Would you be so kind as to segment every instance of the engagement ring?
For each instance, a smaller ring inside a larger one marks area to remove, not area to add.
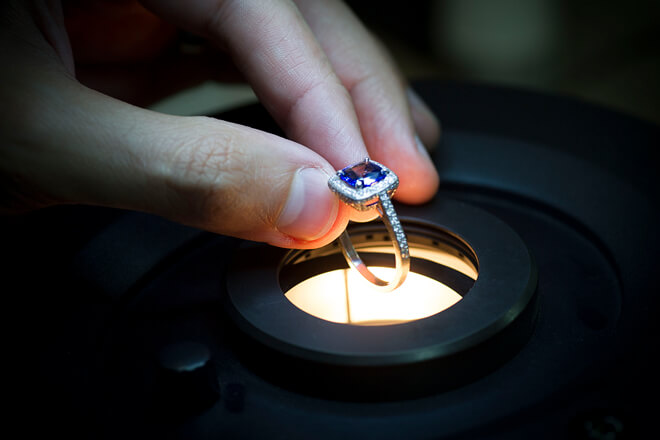
[[[384,291],[390,291],[400,286],[407,276],[410,265],[410,258],[407,240],[393,206],[391,198],[399,183],[398,177],[390,170],[378,162],[366,158],[362,161],[339,171],[327,181],[330,189],[337,194],[343,202],[360,211],[376,209],[387,229],[394,245],[395,265],[395,274],[394,279],[388,282],[379,278],[372,273],[361,259],[352,243],[347,231],[343,232],[339,238],[343,253],[348,263],[369,281]]]

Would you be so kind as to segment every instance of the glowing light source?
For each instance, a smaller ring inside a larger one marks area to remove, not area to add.
[[[347,269],[340,269],[323,273],[308,279],[291,288],[286,294],[287,298],[300,309],[319,318],[334,322],[358,325],[384,325],[400,323],[423,318],[436,314],[458,302],[462,297],[449,287],[431,278],[417,273],[411,272],[404,284],[394,291],[385,293],[376,289],[359,274]],[[394,269],[383,267],[371,267],[370,269],[378,276],[386,279],[391,276]]]

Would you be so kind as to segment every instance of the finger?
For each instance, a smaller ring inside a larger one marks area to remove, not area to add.
[[[264,2],[255,0],[214,2],[201,0],[183,3],[170,0],[145,0],[144,4],[157,13],[190,31],[204,34],[220,45],[226,47],[262,102],[290,138],[316,151],[328,160],[336,170],[363,159],[367,154],[350,96],[336,75],[315,38],[297,9],[292,3],[284,0]]]
[[[400,200],[412,203],[425,202],[435,194],[438,184],[438,175],[421,140],[431,144],[437,142],[438,125],[436,121],[426,113],[418,103],[413,102],[413,111],[412,115],[406,94],[407,86],[382,48],[345,5],[338,1],[316,0],[297,0],[296,3],[329,58],[334,70],[350,93],[359,121],[363,136],[371,157],[391,168],[401,178],[397,195]]]
[[[137,108],[89,90],[69,78],[44,76],[25,81],[27,74],[13,79],[12,90],[21,90],[20,94],[3,93],[4,102],[11,104],[15,110],[9,118],[3,118],[0,133],[14,133],[3,140],[1,173],[36,194],[46,194],[48,199],[60,202],[92,204],[147,211],[187,224],[215,232],[285,247],[312,248],[327,244],[337,237],[346,225],[348,215],[327,187],[327,179],[334,169],[323,158],[299,144],[252,129],[208,118],[185,118],[164,115]]]
[[[0,210],[5,211],[57,203],[86,203],[147,211],[212,231],[287,247],[319,247],[336,238],[346,225],[347,213],[327,187],[327,179],[334,169],[323,158],[301,145],[255,130],[207,118],[184,118],[164,115],[137,108],[88,89],[77,82],[66,68],[62,54],[51,42],[63,36],[63,26],[55,24],[46,33],[36,22],[48,22],[50,10],[38,11],[42,18],[36,21],[25,6],[17,3],[13,16],[0,29],[0,55],[8,68],[0,70],[0,102],[13,110],[0,120],[0,182],[11,182],[11,189],[0,188]]]
[[[407,97],[415,130],[421,141],[428,151],[433,151],[439,141],[441,129],[440,123],[430,109],[410,86],[407,90]]]

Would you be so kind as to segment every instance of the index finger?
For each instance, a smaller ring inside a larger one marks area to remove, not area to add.
[[[391,168],[399,177],[400,183],[397,193],[398,199],[408,203],[421,203],[429,200],[437,191],[439,180],[437,172],[422,143],[422,139],[432,144],[438,141],[438,123],[413,93],[406,93],[406,83],[385,51],[343,2],[335,0],[295,0],[318,39],[339,77],[351,94],[353,104],[359,119],[362,135],[371,157]]]
[[[262,102],[290,138],[316,151],[338,169],[359,161],[368,155],[361,133],[359,123],[349,94],[337,76],[319,44],[295,5],[287,1],[223,1],[197,0],[183,3],[173,0],[147,0],[143,3],[158,14],[191,31],[205,35],[228,49],[237,65],[246,77]]]

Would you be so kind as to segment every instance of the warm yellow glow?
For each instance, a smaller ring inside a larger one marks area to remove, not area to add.
[[[448,308],[460,300],[461,296],[449,287],[433,279],[420,274],[411,272],[402,286],[391,292],[383,292],[376,289],[355,270],[340,269],[317,275],[302,282],[292,288],[286,293],[286,297],[296,306],[307,313],[332,322],[360,325],[377,325],[394,324],[428,317]],[[394,269],[383,267],[370,267],[374,274],[384,279],[392,279]]]
[[[418,245],[410,248],[410,253],[412,258],[417,258],[427,260],[453,269],[475,280],[478,278],[478,272],[466,258],[458,255],[457,251],[447,247],[441,250],[434,248],[426,248]],[[391,246],[372,246],[367,247],[369,252],[384,253],[392,253]]]

